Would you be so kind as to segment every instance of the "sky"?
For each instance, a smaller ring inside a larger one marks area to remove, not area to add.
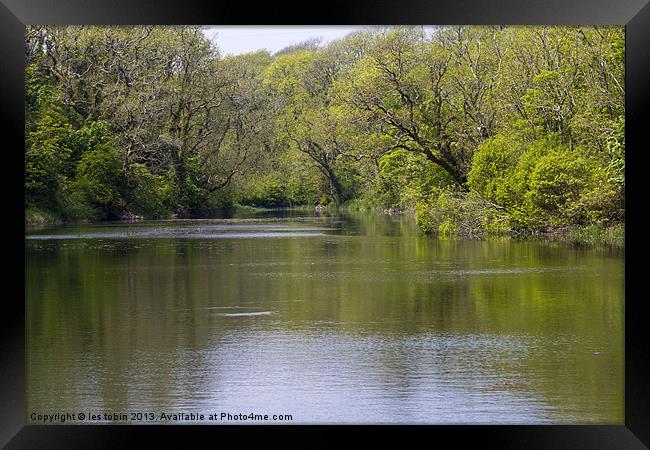
[[[235,55],[262,49],[266,49],[273,53],[293,44],[301,42],[311,38],[322,38],[324,43],[343,37],[349,33],[364,28],[363,26],[214,26],[205,30],[205,34],[216,42],[223,55],[230,54]]]

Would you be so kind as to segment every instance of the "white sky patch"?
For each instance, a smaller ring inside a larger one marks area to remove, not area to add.
[[[203,32],[216,43],[224,56],[228,54],[235,55],[266,49],[272,54],[288,46],[299,43],[312,38],[322,38],[322,44],[341,38],[352,32],[365,28],[365,26],[211,26]]]

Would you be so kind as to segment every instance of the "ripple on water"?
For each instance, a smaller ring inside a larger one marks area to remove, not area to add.
[[[238,317],[259,316],[266,316],[271,315],[274,313],[270,311],[263,311],[261,312],[252,312],[230,313],[223,313],[219,314],[220,316],[229,317]]]

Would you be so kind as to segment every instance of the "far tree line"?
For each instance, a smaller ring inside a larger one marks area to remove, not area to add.
[[[597,224],[610,225],[624,222],[625,158],[624,127],[624,29],[620,27],[553,27],[453,26],[426,30],[421,27],[387,27],[362,30],[325,45],[313,39],[273,54],[263,51],[225,57],[197,26],[62,27],[27,27],[25,87],[26,93],[25,186],[27,215],[69,220],[114,220],[129,214],[147,217],[204,217],[240,205],[260,207],[333,206],[370,209],[396,209],[415,213],[421,230],[437,233],[484,233]]]

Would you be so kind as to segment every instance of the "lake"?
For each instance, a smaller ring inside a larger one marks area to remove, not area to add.
[[[85,420],[69,419],[65,423],[91,423],[92,414],[100,416],[96,423],[166,422],[183,414],[204,414],[207,420],[188,420],[181,423],[252,423],[256,418],[208,421],[209,414],[290,415],[289,423],[563,424],[567,423],[624,424],[624,249],[582,246],[572,243],[502,238],[487,240],[436,239],[419,234],[412,218],[357,214],[322,214],[284,211],[233,219],[153,221],[31,228],[26,231],[26,374],[28,423],[44,423],[37,415],[84,412]]]

